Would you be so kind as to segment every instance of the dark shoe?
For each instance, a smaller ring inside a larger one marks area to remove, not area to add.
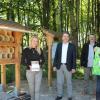
[[[61,100],[63,98],[61,97],[56,96],[58,97],[54,100]]]
[[[72,100],[72,98],[68,98],[68,100]]]

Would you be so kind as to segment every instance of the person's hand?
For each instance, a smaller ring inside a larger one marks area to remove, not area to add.
[[[40,58],[40,63],[42,63],[42,60]]]
[[[57,71],[56,67],[53,67],[53,71]]]
[[[29,65],[30,70],[31,69],[31,65]]]
[[[71,72],[74,73],[77,71],[74,69],[73,68]]]

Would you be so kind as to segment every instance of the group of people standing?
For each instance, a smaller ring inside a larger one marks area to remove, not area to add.
[[[96,56],[95,57],[97,51],[95,49],[98,47],[100,50],[100,41],[99,37],[97,41],[96,36],[95,34],[91,34],[90,36],[89,34],[89,41],[83,45],[82,51],[81,54],[81,61],[80,59],[81,63],[81,66],[84,67],[84,89],[83,93],[86,94],[90,94],[91,90],[90,87],[91,89],[90,85],[91,87],[90,78],[91,76],[94,81],[97,80],[96,88],[96,92],[95,91],[94,89],[94,95],[96,93],[96,98],[96,100],[100,100],[100,77],[99,72],[100,74],[100,67],[99,69],[100,65],[100,63],[99,65],[100,59],[99,60],[98,59],[96,66],[98,67],[97,71],[98,69],[98,73],[94,73],[96,74],[94,76],[93,73],[94,60],[97,59]],[[100,55],[98,57],[100,58],[100,56]],[[98,52],[100,53],[100,51]]]
[[[57,75],[57,96],[55,100],[61,100],[63,97],[63,90],[64,80],[66,81],[67,85],[67,94],[68,100],[72,100],[72,74],[76,72],[76,49],[75,45],[70,42],[70,34],[67,32],[63,32],[62,38],[62,42],[58,43],[57,46],[55,54],[53,66],[53,70],[56,71]],[[39,48],[39,40],[37,36],[35,35],[34,35],[31,40],[30,46],[27,48],[25,48],[22,54],[22,58],[21,63],[26,66],[27,66],[26,76],[28,81],[30,93],[31,95],[31,100],[40,100],[39,95],[41,83],[42,77],[42,66],[44,62],[45,61],[43,52],[41,48]],[[85,44],[84,45],[82,49],[81,56],[81,66],[85,67],[84,68],[84,94],[90,93],[89,92],[88,88],[89,86],[89,76],[91,75],[92,71],[93,64],[95,52],[94,54],[94,49],[97,45],[98,46],[100,47],[100,40],[98,43],[96,40],[96,36],[93,34],[92,33],[89,37],[89,42]],[[97,76],[97,87],[96,96],[96,100],[100,100],[100,76]],[[40,67],[40,70],[36,71],[32,71],[32,67],[33,67],[36,66]]]

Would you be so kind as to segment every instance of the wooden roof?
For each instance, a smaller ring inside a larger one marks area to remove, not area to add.
[[[16,22],[2,19],[0,19],[0,29],[14,31],[21,32],[32,33],[32,30],[27,27],[20,24]]]
[[[62,37],[62,34],[58,32],[52,31],[54,30],[44,29],[43,27],[42,31],[43,29],[43,33],[55,39],[53,40],[56,41],[61,41]]]
[[[61,36],[61,33],[53,31],[54,30],[45,29],[41,29],[44,31],[42,32],[53,37],[60,36]]]

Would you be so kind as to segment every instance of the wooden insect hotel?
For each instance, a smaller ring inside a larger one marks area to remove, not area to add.
[[[15,64],[15,81],[16,87],[19,91],[20,85],[20,55],[21,57],[20,51],[22,39],[22,35],[23,35],[22,33],[29,33],[33,32],[29,29],[17,23],[12,21],[8,21],[0,19],[0,57],[1,73],[1,83],[3,86],[5,90],[6,86],[6,65],[9,64]]]

